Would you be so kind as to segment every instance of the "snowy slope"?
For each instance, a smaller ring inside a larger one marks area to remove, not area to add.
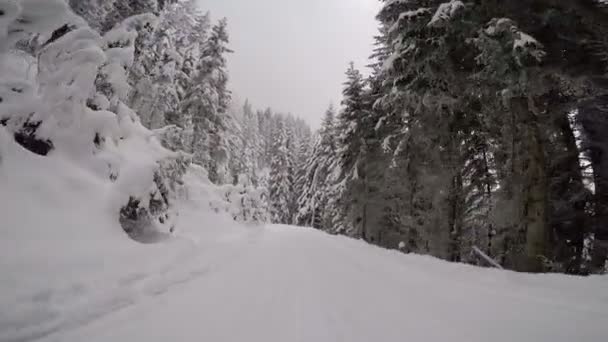
[[[129,240],[116,219],[116,185],[58,154],[41,158],[22,149],[0,128],[0,334],[0,341],[59,341],[63,342],[130,341],[264,341],[467,341],[605,341],[608,334],[608,277],[579,278],[556,275],[525,275],[447,263],[427,257],[410,256],[369,246],[361,242],[327,235],[314,230],[279,226],[242,226],[211,210],[216,199],[207,182],[192,174],[187,175],[188,193],[180,207],[178,234],[159,244],[145,245]]]
[[[68,156],[58,153],[43,157],[31,153],[14,142],[11,135],[0,125],[0,341],[28,341],[58,330],[87,322],[129,303],[133,303],[146,294],[162,291],[189,274],[190,270],[183,270],[177,267],[210,245],[217,246],[216,231],[230,228],[250,234],[251,229],[237,226],[227,217],[213,213],[220,207],[218,195],[199,175],[190,173],[185,177],[189,184],[188,193],[183,196],[192,200],[181,205],[185,211],[178,221],[179,232],[161,244],[142,245],[130,239],[119,225],[118,212],[129,187],[100,176],[86,164],[74,161]],[[124,140],[123,152],[138,163],[147,160],[141,149],[129,150],[129,140]],[[191,225],[199,228],[196,238],[191,237],[186,229]],[[136,289],[130,286],[142,279],[150,280]],[[205,219],[203,225],[195,225],[187,221]],[[189,218],[188,213],[195,213],[197,218]],[[139,172],[140,180],[145,172]]]

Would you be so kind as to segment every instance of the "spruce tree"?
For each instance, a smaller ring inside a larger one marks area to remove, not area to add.
[[[226,54],[232,52],[227,46],[228,42],[227,21],[224,19],[214,26],[207,43],[202,50],[200,58],[197,62],[193,78],[194,85],[186,95],[182,109],[192,117],[193,131],[191,150],[194,156],[193,161],[205,167],[209,173],[210,180],[215,183],[220,183],[226,181],[228,177],[228,152],[226,148],[226,112],[231,96],[230,92],[227,87],[228,77],[226,67]]]
[[[344,84],[342,104],[343,108],[337,118],[338,152],[338,158],[337,169],[333,173],[333,187],[331,191],[333,199],[329,203],[333,209],[332,220],[337,225],[336,229],[349,235],[367,240],[371,238],[367,234],[367,219],[369,207],[367,198],[370,190],[367,178],[367,164],[366,159],[369,155],[370,133],[373,133],[373,125],[371,111],[371,105],[368,100],[365,81],[359,70],[351,63],[346,73],[347,80]]]
[[[290,151],[290,138],[288,132],[288,128],[281,117],[277,122],[273,134],[272,157],[270,166],[269,183],[269,197],[270,211],[272,222],[280,224],[291,224],[292,222],[294,211],[293,205],[294,201],[294,195],[293,160]]]
[[[312,227],[325,230],[332,230],[331,222],[327,219],[332,216],[332,210],[328,208],[328,197],[331,190],[330,177],[330,173],[336,165],[337,160],[335,120],[335,109],[331,105],[326,112],[322,124],[322,126],[315,138],[315,142],[309,156],[302,167],[303,174],[299,180],[299,187],[298,210],[295,221],[299,225]]]

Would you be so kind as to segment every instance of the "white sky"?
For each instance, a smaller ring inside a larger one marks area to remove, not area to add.
[[[236,52],[229,57],[229,66],[231,87],[240,99],[248,98],[256,108],[271,107],[277,111],[290,112],[305,119],[316,128],[330,101],[339,105],[344,74],[351,59],[362,69],[368,62],[368,56],[372,53],[373,36],[378,32],[375,17],[380,5],[379,0],[200,0],[203,11],[209,10],[214,20],[224,17],[228,17],[232,48]]]

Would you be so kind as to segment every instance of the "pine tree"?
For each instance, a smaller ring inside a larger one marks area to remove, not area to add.
[[[242,121],[243,133],[242,137],[243,141],[243,150],[236,157],[243,160],[244,170],[249,177],[252,184],[257,186],[259,181],[259,177],[258,173],[260,168],[259,163],[262,157],[262,141],[263,139],[260,135],[258,123],[258,118],[248,100],[247,100],[243,106]]]
[[[363,134],[361,131],[362,127],[361,125],[365,116],[363,99],[364,83],[363,77],[359,70],[355,69],[354,64],[352,61],[346,73],[347,80],[344,86],[343,94],[344,98],[342,102],[344,108],[338,117],[340,130],[339,143],[341,147],[340,156],[340,164],[345,178],[355,174],[356,164],[361,152],[361,149],[364,142],[362,140]]]
[[[307,161],[311,158],[312,151],[311,146],[311,137],[301,137],[297,143],[296,152],[294,156],[295,174],[295,190],[296,194],[301,194],[304,187],[303,180],[305,176],[305,169]]]
[[[336,186],[331,190],[334,198],[330,203],[330,207],[334,209],[332,221],[336,224],[340,223],[336,229],[345,230],[346,234],[367,240],[366,221],[369,207],[366,199],[368,195],[369,189],[366,177],[366,160],[369,151],[370,133],[373,133],[373,127],[370,104],[367,100],[365,82],[361,73],[351,63],[346,73],[347,80],[344,85],[342,104],[343,108],[338,117],[338,168],[334,174],[334,178],[332,182]]]
[[[335,126],[335,109],[331,105],[326,112],[323,121],[322,126],[315,140],[314,146],[302,168],[303,173],[299,181],[299,186],[298,211],[295,218],[296,224],[304,226],[309,226],[320,229],[328,230],[332,229],[330,218],[332,214],[331,209],[328,209],[328,196],[331,188],[330,179],[330,174],[337,164],[337,144],[335,135],[336,131]]]
[[[263,165],[268,168],[270,167],[272,155],[273,147],[273,134],[277,121],[277,117],[269,107],[263,112],[258,113],[259,122],[260,124],[260,130],[264,138],[264,154],[262,164]]]
[[[192,118],[187,111],[182,111],[180,105],[184,99],[185,93],[193,84],[194,64],[195,56],[200,56],[202,47],[206,41],[209,29],[209,15],[202,13],[195,2],[191,0],[165,7],[159,17],[158,22],[154,29],[141,44],[143,51],[137,55],[134,65],[129,74],[129,78],[133,88],[130,94],[129,105],[138,112],[143,123],[147,128],[157,129],[171,124],[176,128],[172,130],[175,140],[174,147],[183,150],[190,150],[192,142]]]
[[[272,222],[282,224],[291,224],[294,211],[293,205],[294,201],[294,195],[293,160],[290,151],[290,138],[288,134],[288,128],[282,118],[277,121],[273,136],[273,153],[270,167],[269,184],[269,200]]]
[[[225,142],[226,126],[226,111],[228,107],[231,95],[227,87],[228,77],[226,69],[226,54],[232,52],[227,47],[228,42],[227,21],[224,19],[214,26],[208,42],[203,48],[193,78],[194,84],[192,88],[188,90],[182,109],[191,116],[193,124],[192,151],[194,155],[194,162],[199,164],[208,169],[210,180],[215,183],[221,183],[226,181],[228,177],[228,153]]]

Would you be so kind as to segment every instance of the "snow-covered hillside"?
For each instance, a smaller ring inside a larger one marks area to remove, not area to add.
[[[236,341],[467,341],[606,341],[608,316],[608,277],[575,278],[558,275],[526,275],[448,263],[422,256],[409,256],[367,245],[359,241],[327,235],[316,230],[282,226],[248,226],[235,223],[229,216],[210,210],[219,198],[211,186],[193,173],[186,175],[186,193],[181,202],[177,233],[159,244],[140,244],[128,238],[118,223],[113,206],[113,183],[100,181],[90,172],[55,155],[40,158],[11,141],[4,130],[0,130],[0,154],[3,158],[0,173],[2,224],[0,231],[0,273],[2,277],[0,298],[0,341]]]

